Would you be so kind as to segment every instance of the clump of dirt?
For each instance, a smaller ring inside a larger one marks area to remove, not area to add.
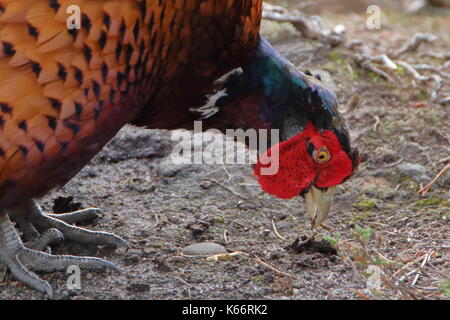
[[[64,213],[76,211],[81,209],[82,207],[82,203],[78,202],[74,202],[72,196],[64,197],[60,196],[54,200],[53,207],[52,206],[53,213]]]
[[[319,240],[316,240],[312,237],[301,236],[303,237],[297,239],[292,243],[284,248],[289,252],[298,254],[303,253],[320,253],[327,256],[333,256],[337,255],[337,250],[331,246],[329,242],[323,239]]]
[[[211,225],[207,222],[205,221],[197,220],[193,222],[191,222],[185,227],[189,230],[190,230],[194,239],[203,239],[204,233],[208,231]]]

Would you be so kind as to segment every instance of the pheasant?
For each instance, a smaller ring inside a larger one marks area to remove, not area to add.
[[[72,264],[89,270],[117,269],[115,265],[100,258],[52,255],[41,251],[46,245],[50,234],[81,243],[128,247],[127,243],[116,235],[76,227],[71,224],[96,214],[95,208],[59,215],[43,213],[36,200],[55,188],[63,186],[127,123],[150,128],[192,128],[194,120],[202,119],[206,128],[279,129],[282,142],[268,149],[255,166],[255,173],[263,190],[279,198],[305,197],[308,211],[315,224],[320,224],[327,217],[335,187],[350,177],[357,167],[359,160],[357,149],[351,147],[348,130],[339,112],[335,96],[316,78],[299,71],[263,38],[259,34],[263,0],[0,0],[0,261],[16,279],[52,297],[52,287],[33,272],[63,271]],[[268,164],[261,160],[270,157],[276,146],[279,150],[279,171],[269,176],[261,173]],[[12,222],[16,222],[27,242],[23,243]],[[205,105],[213,111],[204,116]]]

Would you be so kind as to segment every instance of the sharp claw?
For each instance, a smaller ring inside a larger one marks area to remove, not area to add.
[[[105,262],[105,267],[108,268],[109,268],[118,273],[121,273],[121,271],[114,263],[104,260]]]
[[[31,285],[21,280],[19,280],[25,283],[25,284],[48,296],[49,300],[53,298],[53,290],[48,282],[40,279],[39,278],[40,282],[37,286]]]
[[[49,284],[48,282],[44,281],[43,282],[43,287],[41,291],[41,292],[45,293],[48,297],[50,299],[54,298],[53,297],[53,290]]]
[[[126,241],[121,238],[117,236],[113,235],[115,237],[114,241],[115,242],[113,243],[119,247],[130,248],[130,246]]]
[[[85,269],[95,271],[101,271],[105,269],[110,269],[116,272],[121,273],[121,272],[118,266],[111,262],[100,258],[90,257],[80,257],[85,260],[87,260],[85,262],[81,261],[80,260],[78,264],[81,269]],[[74,257],[77,258],[81,258],[79,257]]]

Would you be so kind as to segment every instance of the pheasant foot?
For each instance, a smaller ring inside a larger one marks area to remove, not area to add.
[[[42,272],[65,271],[70,266],[76,265],[82,269],[98,271],[108,268],[118,271],[118,268],[112,263],[102,259],[93,257],[80,257],[67,255],[57,256],[34,250],[25,247],[9,218],[4,212],[0,214],[0,264],[5,265],[16,279],[31,287],[52,297],[53,293],[51,286],[45,281],[39,278],[33,271]],[[55,230],[49,232],[55,234]],[[49,236],[50,239],[55,237]]]
[[[44,239],[40,242],[36,240],[41,232],[52,229],[56,229],[63,235],[65,240],[86,244],[113,246],[129,247],[125,240],[111,233],[97,231],[93,231],[79,227],[70,225],[69,223],[80,222],[87,220],[91,220],[97,217],[100,210],[95,208],[90,208],[69,213],[63,214],[45,214],[35,200],[32,200],[27,204],[9,211],[18,223],[26,238],[33,243],[34,246],[42,247],[45,241],[49,242],[50,238],[40,237]],[[52,236],[53,241],[58,238],[54,232]]]

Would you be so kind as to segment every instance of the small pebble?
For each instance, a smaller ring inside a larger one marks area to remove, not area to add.
[[[226,254],[227,250],[221,245],[215,243],[205,242],[203,243],[195,243],[185,247],[182,250],[183,255],[194,256],[209,256],[219,254]]]

